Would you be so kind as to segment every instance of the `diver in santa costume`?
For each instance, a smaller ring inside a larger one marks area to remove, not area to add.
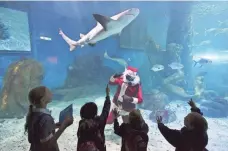
[[[112,85],[118,85],[117,90],[114,96],[112,105],[111,110],[109,116],[107,120],[107,124],[112,124],[114,121],[113,110],[116,108],[122,118],[124,123],[128,123],[128,116],[131,111],[136,108],[136,104],[139,104],[143,102],[142,90],[140,81],[140,77],[137,75],[138,69],[136,68],[131,67],[127,67],[124,72],[120,74],[116,74],[110,77],[109,84]]]

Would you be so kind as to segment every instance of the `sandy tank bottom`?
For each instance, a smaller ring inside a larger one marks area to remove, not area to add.
[[[24,131],[23,129],[25,119],[9,119],[5,120],[0,118],[0,151],[28,151],[30,145],[27,140],[27,135],[24,135]],[[226,132],[228,128],[228,118],[222,118],[218,119],[206,118],[208,122],[209,126],[208,133],[209,137],[209,141],[207,149],[211,151],[227,151],[228,146],[227,142],[228,136]],[[148,146],[148,151],[173,151],[175,150],[163,137],[160,133],[157,127],[157,123],[152,123],[148,118],[150,111],[142,110],[143,115],[146,121],[149,126],[149,134],[150,140]],[[80,119],[79,113],[80,107],[75,105],[74,108],[74,124],[65,130],[65,131],[61,136],[58,141],[59,147],[61,151],[76,151],[77,139],[76,132],[77,134],[78,123]],[[187,102],[181,101],[176,101],[169,104],[172,110],[177,112],[177,121],[167,124],[171,128],[180,129],[183,125],[183,121],[184,117],[190,110],[188,106]],[[105,130],[106,138],[106,145],[108,151],[120,151],[120,145],[121,139],[113,133],[113,125],[107,125]],[[49,106],[56,121],[58,121],[59,112],[68,105],[76,102],[80,100],[74,100],[70,102],[62,102],[56,103],[56,102]],[[99,107],[100,112],[105,98],[106,97],[98,97],[95,101]],[[91,100],[90,98],[85,100]]]

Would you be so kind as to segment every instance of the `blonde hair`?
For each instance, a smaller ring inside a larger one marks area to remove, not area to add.
[[[36,87],[31,90],[30,91],[28,95],[28,99],[30,103],[28,112],[26,118],[26,122],[24,128],[26,133],[28,130],[28,126],[32,118],[32,110],[34,105],[38,105],[42,103],[41,102],[44,98],[46,94],[46,87],[44,86],[38,86],[40,87]]]

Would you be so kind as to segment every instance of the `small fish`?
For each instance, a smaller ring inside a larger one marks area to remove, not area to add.
[[[195,64],[194,63],[194,67],[198,64],[200,64],[200,68],[205,64],[213,63],[212,62],[212,60],[205,58],[200,58],[200,59],[196,61],[197,60],[193,60]]]
[[[217,35],[217,33],[222,29],[216,28],[212,28],[208,29],[205,29],[205,33],[204,31],[205,35],[206,37],[208,33],[213,33],[211,34]]]
[[[211,41],[210,40],[207,40],[203,41],[196,45],[188,45],[188,47],[192,48],[196,47],[200,47],[210,45],[211,43]]]
[[[218,33],[217,31],[215,35],[216,36],[220,34],[227,34],[228,32],[228,28],[221,28],[223,29],[219,29]]]
[[[164,69],[164,66],[159,64],[154,65],[151,69],[151,70],[155,72],[156,72],[160,71]]]
[[[223,26],[228,26],[228,20],[224,20],[226,21],[218,21],[218,23],[220,27]]]
[[[201,43],[197,46],[202,46],[211,44],[211,41],[210,40],[207,40],[200,42]]]
[[[168,66],[174,70],[179,70],[183,68],[185,66],[180,63],[176,62],[172,62],[172,63],[168,65]]]
[[[165,49],[161,49],[159,50],[165,52],[167,50]]]
[[[114,58],[110,57],[107,53],[107,50],[104,54],[104,58],[114,61],[118,63],[126,68],[128,65],[128,64],[124,59],[118,58]]]

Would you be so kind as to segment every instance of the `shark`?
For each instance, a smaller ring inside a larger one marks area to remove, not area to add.
[[[178,86],[171,84],[165,84],[166,89],[175,94],[181,97],[186,98],[190,98],[195,96],[196,95],[191,95],[186,93],[186,91],[182,88]]]
[[[99,14],[93,14],[94,19],[98,22],[97,23],[95,27],[85,35],[85,34],[80,33],[80,39],[77,41],[70,39],[60,28],[59,33],[66,42],[70,47],[70,51],[73,51],[78,46],[84,47],[86,45],[95,46],[96,43],[109,37],[115,35],[120,35],[123,29],[127,26],[134,20],[135,20],[138,15],[139,15],[140,11],[138,8],[131,8],[127,10],[126,10],[111,17],[104,16]]]
[[[128,64],[124,59],[118,58],[113,58],[108,55],[107,51],[105,51],[104,56],[104,58],[114,61],[118,63],[122,66],[126,68],[128,65]]]

